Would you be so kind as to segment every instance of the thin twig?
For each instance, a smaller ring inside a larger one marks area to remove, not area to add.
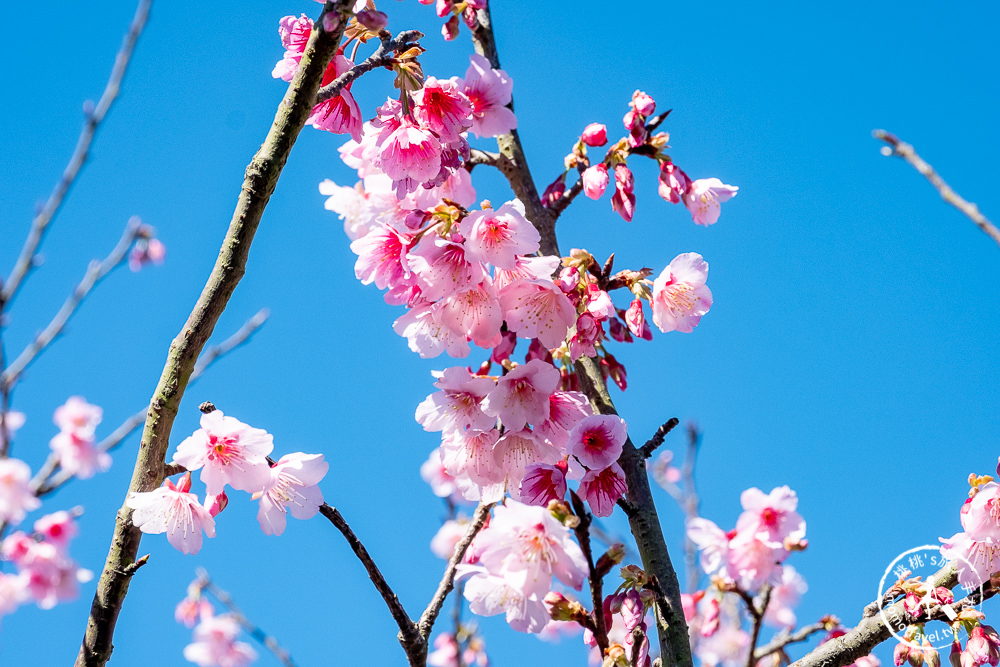
[[[397,52],[401,53],[416,45],[418,41],[424,37],[423,33],[416,30],[402,31],[393,38],[388,31],[382,30],[379,35],[381,43],[374,53],[361,63],[356,65],[327,85],[321,88],[316,97],[317,104],[330,99],[339,95],[342,90],[362,75],[374,69],[381,67],[391,67]]]
[[[649,439],[646,443],[639,448],[640,453],[644,459],[650,458],[657,448],[661,446],[667,434],[675,428],[679,423],[679,418],[673,417],[659,427],[653,437]]]
[[[893,155],[903,158],[930,182],[944,200],[956,208],[971,220],[1000,246],[1000,230],[980,212],[976,204],[967,201],[959,195],[937,174],[935,170],[916,153],[912,145],[904,142],[894,135],[884,130],[875,130],[872,135],[877,139],[884,141],[888,146],[883,148],[883,154],[889,156]]]
[[[226,607],[240,626],[259,643],[269,650],[285,667],[296,667],[292,659],[288,650],[282,648],[274,637],[265,633],[262,629],[251,622],[248,618],[237,606],[228,592],[213,583],[206,570],[199,568],[197,572],[199,586],[215,597],[222,605]]]
[[[128,492],[148,492],[159,486],[163,478],[163,467],[172,426],[198,357],[245,272],[249,251],[262,216],[297,137],[312,110],[323,75],[336,52],[351,14],[352,0],[338,0],[326,4],[311,33],[296,73],[277,109],[275,119],[265,139],[247,169],[230,224],[212,272],[187,321],[171,345],[161,377],[152,397]],[[119,571],[135,559],[142,533],[131,521],[132,511],[124,505],[117,514],[111,547],[98,583],[76,667],[103,667],[111,655],[114,628],[130,583]]]
[[[366,570],[372,582],[386,604],[399,629],[398,637],[411,666],[422,664],[417,659],[421,653],[420,646],[424,646],[422,652],[426,657],[426,641],[419,632],[417,627],[410,618],[392,589],[367,551],[338,510],[325,503],[320,506],[320,511],[342,534]]]
[[[765,584],[761,597],[761,604],[759,608],[756,607],[752,598],[741,590],[739,592],[746,603],[752,619],[752,627],[749,646],[746,663],[746,667],[753,667],[756,663],[755,651],[760,632],[765,614],[770,601],[772,589],[770,585]]]
[[[688,428],[688,446],[681,472],[684,486],[682,508],[688,521],[698,517],[700,512],[700,502],[694,478],[694,472],[701,439],[701,435],[695,423],[689,423]],[[697,562],[697,546],[685,530],[685,566],[687,577],[688,590],[693,593],[697,589],[700,578],[700,573]]]
[[[189,380],[189,384],[193,384],[213,362],[247,341],[257,329],[261,327],[269,315],[268,309],[262,309],[245,323],[231,336],[219,344],[208,348],[201,356]],[[59,465],[59,456],[52,452],[31,481],[31,487],[35,495],[40,497],[53,492],[71,480],[75,476],[62,472],[56,475]],[[96,445],[96,450],[107,452],[119,447],[146,419],[149,407],[142,409],[129,417],[109,435]],[[175,471],[165,471],[164,477],[184,471],[182,467]]]
[[[813,635],[817,633],[829,629],[829,624],[822,622],[817,622],[803,627],[793,632],[786,632],[779,635],[774,638],[767,644],[759,648],[754,651],[754,660],[759,661],[765,657],[782,649],[791,644],[805,641]]]
[[[148,17],[151,0],[140,0],[128,32],[117,55],[113,69],[102,96],[93,110],[88,113],[74,152],[60,180],[56,185],[42,209],[34,217],[31,229],[10,276],[0,289],[0,311],[12,301],[24,279],[34,263],[35,255],[46,230],[62,204],[68,191],[88,157],[89,149],[97,130],[118,94],[134,48]]]
[[[476,509],[464,536],[458,543],[450,559],[437,589],[431,601],[421,616],[418,625],[418,630],[424,641],[425,651],[434,623],[447,596],[453,588],[456,569],[463,560],[468,549],[474,539],[482,529],[495,503],[479,504]]]
[[[138,217],[133,216],[129,220],[121,237],[112,252],[102,261],[92,260],[83,278],[67,299],[51,321],[20,354],[0,376],[0,384],[6,392],[11,390],[29,364],[54,341],[61,332],[82,301],[99,281],[114,269],[123,263],[132,244],[135,240],[143,222]]]
[[[582,552],[588,564],[589,581],[593,608],[594,632],[594,638],[602,656],[609,646],[609,642],[604,614],[603,597],[603,578],[597,571],[595,566],[590,543],[589,528],[592,521],[592,515],[588,513],[582,501],[572,489],[570,492],[572,505],[579,522],[574,528],[575,533]]]

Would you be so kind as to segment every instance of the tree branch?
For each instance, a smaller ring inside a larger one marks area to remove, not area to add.
[[[577,539],[588,566],[588,577],[591,593],[594,626],[593,631],[594,639],[602,656],[607,649],[609,644],[604,613],[603,576],[598,573],[594,564],[590,540],[589,529],[592,522],[592,515],[586,511],[582,501],[576,493],[570,490],[572,505],[579,522],[574,529]]]
[[[70,161],[42,209],[34,218],[27,238],[10,276],[0,289],[0,313],[14,297],[34,262],[35,255],[48,226],[58,211],[68,191],[88,157],[90,146],[97,130],[118,94],[134,48],[147,20],[151,0],[140,0],[128,32],[116,57],[112,72],[100,99],[92,111],[87,112],[83,128]]]
[[[495,503],[481,504],[476,508],[469,527],[450,558],[441,581],[431,601],[418,622],[419,633],[424,640],[424,655],[426,659],[426,649],[428,640],[435,621],[446,598],[453,588],[456,568],[463,560],[468,549],[475,537],[481,531]]]
[[[358,558],[365,568],[376,589],[382,597],[399,629],[398,638],[407,656],[409,664],[414,667],[425,664],[418,659],[420,655],[426,656],[426,642],[398,599],[395,593],[386,581],[364,546],[353,532],[338,510],[325,503],[320,506],[320,511],[343,535]]]
[[[102,261],[92,260],[83,278],[51,321],[6,369],[0,376],[0,391],[9,392],[30,363],[53,342],[62,331],[82,301],[90,292],[96,284],[115,268],[122,264],[142,225],[141,219],[133,215],[129,220],[121,237],[112,252]]]
[[[805,641],[814,634],[828,629],[829,624],[822,621],[805,626],[791,633],[784,633],[776,637],[770,642],[754,651],[754,662],[759,661],[765,657],[780,650],[791,644]]]
[[[163,372],[152,398],[129,489],[132,493],[149,491],[160,485],[171,427],[198,357],[244,273],[251,243],[264,211],[293,145],[313,108],[322,77],[339,44],[350,15],[351,0],[327,3],[310,36],[299,67],[277,111],[275,119],[262,145],[248,167],[232,220],[210,277],[186,323],[171,345]],[[124,503],[118,513],[109,553],[97,587],[83,642],[76,661],[76,667],[102,667],[111,656],[114,627],[130,582],[120,571],[134,561],[142,533],[131,523],[131,511]],[[338,14],[333,30],[328,30],[324,18],[331,13]]]
[[[383,30],[379,34],[381,44],[371,56],[361,63],[356,65],[327,85],[322,87],[317,94],[316,102],[320,103],[339,95],[342,90],[362,75],[374,69],[381,67],[392,67],[396,52],[404,52],[413,46],[424,37],[423,33],[416,30],[403,31],[394,37],[387,31]]]
[[[1000,246],[1000,230],[980,212],[975,204],[967,201],[959,195],[936,173],[934,169],[917,154],[912,145],[904,142],[894,135],[884,130],[875,130],[872,136],[888,144],[882,150],[884,155],[889,156],[893,155],[903,158],[930,182],[939,193],[942,199],[956,208],[969,218],[985,233]]]
[[[653,437],[649,440],[639,449],[640,453],[644,459],[650,458],[657,448],[661,446],[667,434],[675,428],[679,423],[678,418],[674,417],[663,424],[659,427]]]

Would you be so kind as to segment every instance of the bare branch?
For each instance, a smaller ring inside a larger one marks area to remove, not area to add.
[[[405,652],[411,666],[423,665],[419,658],[422,654],[426,658],[426,641],[403,607],[395,593],[386,581],[364,546],[353,532],[338,510],[325,503],[320,506],[320,511],[342,534],[368,573],[369,577],[386,604],[399,629],[398,638]]]
[[[929,181],[939,193],[942,199],[956,208],[969,218],[985,233],[1000,246],[1000,230],[980,212],[975,204],[967,201],[959,195],[937,174],[935,170],[916,153],[912,145],[904,142],[894,135],[884,130],[875,130],[872,135],[888,145],[882,149],[883,154],[889,156],[895,155],[904,159]]]
[[[62,204],[68,191],[88,157],[89,149],[97,130],[118,94],[134,48],[147,20],[151,0],[140,0],[128,32],[117,55],[113,69],[102,96],[93,110],[87,113],[82,131],[70,161],[42,209],[34,218],[31,229],[10,276],[0,289],[0,311],[12,301],[27,274],[33,265],[35,255],[46,230]]]
[[[448,563],[441,581],[431,601],[423,613],[418,623],[419,632],[425,641],[424,648],[425,654],[428,640],[435,621],[446,598],[454,586],[454,580],[456,568],[462,561],[475,536],[481,531],[495,503],[479,504],[476,509],[466,533],[458,544]]]
[[[141,220],[134,215],[128,222],[118,243],[108,256],[102,261],[92,260],[83,278],[70,295],[52,320],[21,353],[0,376],[0,388],[7,393],[11,390],[29,364],[54,341],[61,332],[82,301],[99,281],[123,262],[142,225]]]
[[[311,33],[297,71],[276,113],[275,119],[263,143],[248,167],[234,213],[214,268],[188,320],[170,347],[162,375],[152,398],[130,486],[129,492],[148,492],[160,485],[163,477],[163,466],[172,425],[198,357],[244,273],[252,240],[293,145],[312,110],[323,75],[339,45],[351,13],[352,0],[338,0],[326,4]],[[129,579],[121,575],[121,570],[135,560],[142,534],[131,522],[131,510],[124,504],[117,516],[110,550],[97,587],[83,642],[76,661],[76,667],[103,667],[111,656],[113,631],[128,589]]]
[[[679,418],[673,417],[659,427],[653,437],[649,440],[639,449],[640,453],[644,459],[650,458],[657,448],[662,445],[666,435],[676,427],[679,423]]]
[[[417,30],[409,30],[400,32],[394,39],[388,31],[382,30],[379,34],[381,44],[371,56],[361,63],[356,65],[330,83],[319,90],[316,100],[317,104],[330,99],[339,95],[344,88],[362,75],[374,69],[381,67],[391,67],[396,53],[404,52],[413,46],[425,36]]]
[[[754,651],[754,662],[758,661],[771,654],[781,650],[791,644],[805,641],[813,635],[829,628],[829,624],[821,621],[803,627],[793,632],[784,632],[773,638],[771,642],[759,648]]]
[[[609,642],[604,614],[603,597],[603,576],[598,573],[594,563],[590,541],[589,528],[592,522],[592,515],[586,511],[582,501],[574,491],[570,490],[571,499],[574,512],[579,520],[574,529],[579,545],[588,565],[588,578],[590,586],[594,625],[593,629],[594,639],[602,655],[609,646]]]

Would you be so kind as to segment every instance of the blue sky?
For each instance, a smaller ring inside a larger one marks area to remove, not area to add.
[[[1000,219],[994,155],[998,154],[996,6],[990,3],[716,4],[635,2],[622,7],[590,2],[494,3],[502,66],[512,77],[522,139],[538,186],[551,182],[584,125],[602,121],[615,133],[634,89],[646,90],[666,110],[674,160],[694,178],[716,177],[741,188],[714,227],[696,227],[685,210],[658,199],[653,164],[636,164],[637,217],[626,224],[603,201],[577,200],[558,223],[561,249],[586,248],[601,258],[614,251],[617,267],[663,267],[679,252],[699,251],[711,265],[712,309],[693,334],[657,335],[653,342],[611,348],[629,369],[629,389],[614,396],[635,440],[643,441],[668,417],[697,421],[705,433],[697,474],[704,515],[728,529],[736,521],[742,489],[787,484],[798,491],[811,547],[790,560],[810,584],[798,614],[806,623],[830,612],[852,625],[875,594],[882,571],[899,552],[955,534],[969,472],[990,473],[1000,452],[997,386],[1000,249],[934,192],[907,164],[881,156],[870,131],[882,126],[910,142],[958,191]],[[13,451],[36,468],[48,452],[52,410],[76,393],[105,408],[101,437],[149,400],[167,351],[208,275],[232,212],[245,166],[263,138],[286,86],[269,75],[282,53],[276,25],[282,15],[319,12],[315,2],[250,2],[234,6],[156,3],[119,100],[101,129],[89,163],[43,245],[44,260],[14,304],[3,337],[8,355],[20,350],[51,318],[92,257],[106,256],[133,213],[156,227],[169,252],[164,267],[110,276],[16,390],[13,406],[29,415]],[[272,318],[247,347],[234,352],[187,392],[171,441],[176,444],[197,427],[201,400],[275,435],[276,452],[322,452],[332,467],[321,489],[354,527],[412,615],[420,615],[443,568],[426,547],[445,510],[416,472],[438,440],[413,421],[413,409],[432,389],[430,372],[453,362],[417,359],[389,326],[401,313],[353,278],[354,259],[337,218],[323,209],[316,185],[326,177],[350,186],[355,176],[336,159],[341,138],[309,129],[300,138],[258,232],[247,273],[216,330],[225,337],[263,306]],[[116,633],[114,664],[179,665],[190,632],[172,621],[173,608],[199,565],[206,568],[253,619],[290,649],[298,664],[403,664],[391,619],[340,536],[323,519],[292,523],[280,539],[261,535],[252,505],[235,497],[200,554],[185,558],[155,535],[142,541],[152,560],[135,578]],[[8,274],[35,210],[60,175],[78,136],[83,100],[98,98],[135,7],[129,1],[63,5],[41,25],[36,10],[22,3],[2,9],[10,33],[0,48],[7,63],[0,148],[0,274]],[[73,484],[46,501],[46,510],[86,507],[74,554],[83,565],[99,572],[131,472],[137,435],[118,452],[110,472]],[[28,606],[2,620],[0,658],[63,665],[76,654],[93,591],[90,583],[77,601],[46,612]],[[425,31],[423,70],[442,79],[466,72],[468,35],[445,44],[432,9],[408,0],[384,3],[392,29]],[[490,619],[481,622],[494,665],[539,665],[585,659],[575,639],[550,647]],[[376,72],[355,84],[354,93],[368,115],[392,91],[388,72]],[[511,196],[502,179],[479,168],[475,173],[478,196],[500,202]],[[661,520],[680,561],[681,514],[661,493]],[[628,527],[615,517],[605,527],[622,534]],[[680,430],[664,446],[683,450]]]

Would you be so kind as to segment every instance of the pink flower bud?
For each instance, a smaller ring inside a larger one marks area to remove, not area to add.
[[[588,197],[595,200],[600,198],[604,193],[609,183],[609,176],[607,171],[607,167],[603,162],[585,169],[581,177],[584,194]]]
[[[655,101],[648,95],[642,91],[636,90],[633,95],[630,105],[632,107],[640,114],[647,117],[653,114],[655,110]]]
[[[356,13],[356,18],[360,24],[371,31],[376,32],[386,27],[388,20],[387,15],[381,11],[364,9]]]
[[[216,495],[206,495],[204,505],[212,517],[216,516],[227,507],[229,500],[224,491]]]
[[[586,127],[580,137],[588,146],[595,147],[604,146],[607,142],[607,129],[604,124],[592,123]]]
[[[895,647],[893,651],[893,660],[895,667],[901,667],[901,665],[907,661],[910,650],[909,644],[900,641]]]
[[[562,198],[565,191],[565,186],[566,174],[564,171],[560,176],[547,187],[542,196],[542,203],[544,207],[549,208]]]

